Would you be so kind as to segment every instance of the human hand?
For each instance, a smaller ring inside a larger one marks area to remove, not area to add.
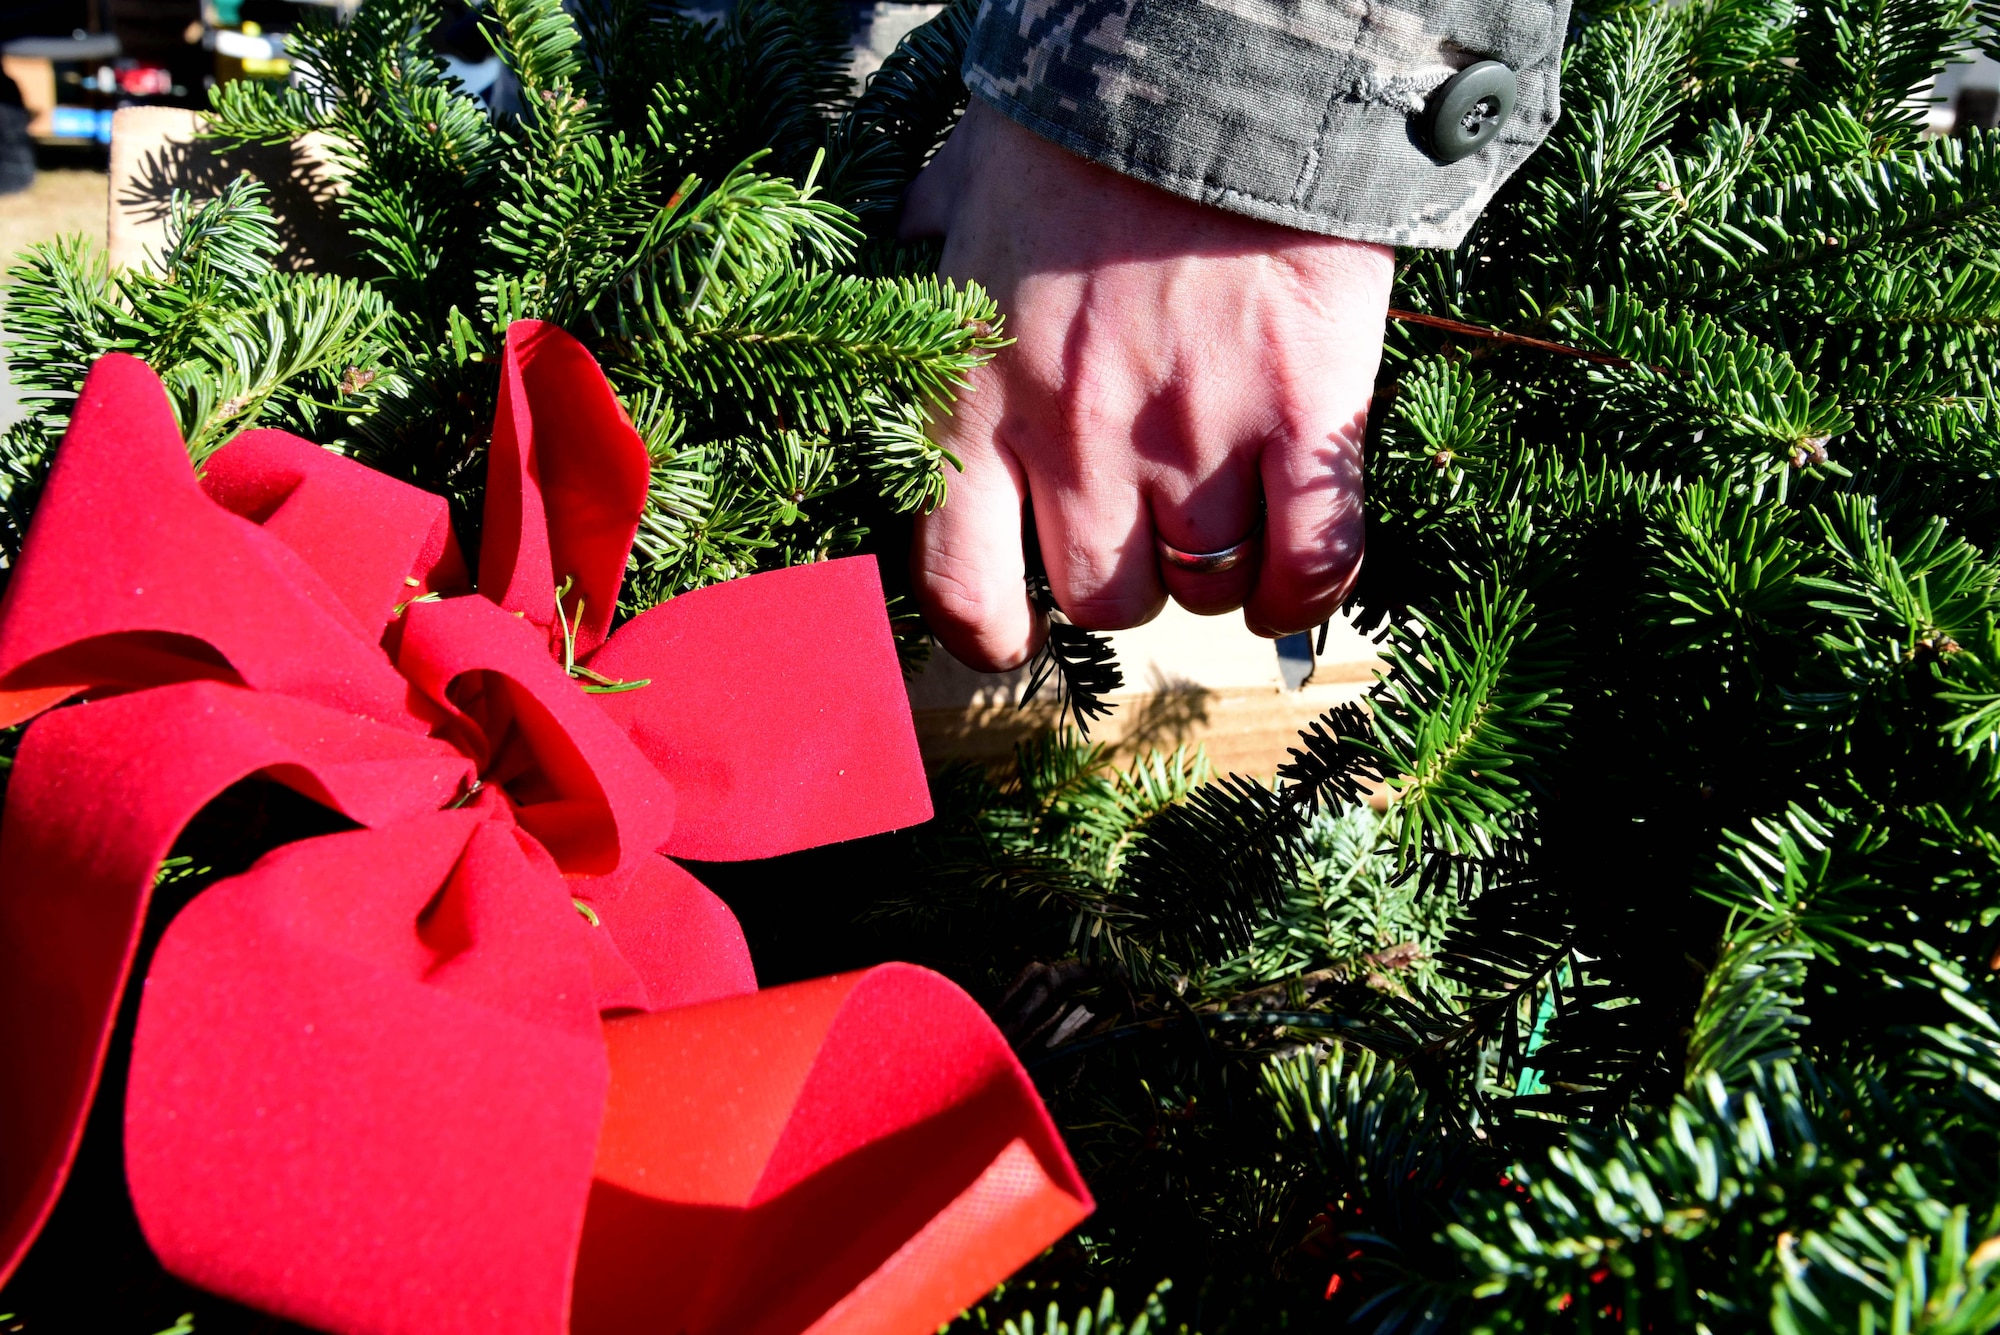
[[[933,629],[961,662],[992,671],[1020,664],[1045,633],[1024,586],[1022,505],[1030,501],[1053,596],[1072,622],[1089,629],[1122,629],[1150,620],[1169,596],[1201,615],[1242,609],[1251,630],[1270,637],[1303,630],[1329,617],[1351,589],[1363,553],[1362,442],[1393,272],[1389,248],[1298,231],[1183,199],[1080,158],[1028,132],[977,100],[909,192],[902,233],[944,236],[943,275],[984,285],[998,303],[1014,343],[972,376],[972,390],[935,429],[940,443],[963,463],[943,507],[919,520],[914,560],[917,597]],[[1154,535],[1186,553],[1218,552],[1256,531],[1261,498],[1265,519],[1248,561],[1224,572],[1195,574],[1162,562]]]

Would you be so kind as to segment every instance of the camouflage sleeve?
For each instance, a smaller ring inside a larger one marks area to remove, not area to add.
[[[1455,247],[1498,187],[1545,138],[1557,115],[1560,55],[1570,0],[983,0],[963,69],[970,90],[1017,123],[1089,159],[1188,198],[1306,230],[1399,246]],[[1516,109],[1494,139],[1470,156],[1445,164],[1425,152],[1424,100],[1458,69],[1487,58],[1506,63],[1519,79]]]

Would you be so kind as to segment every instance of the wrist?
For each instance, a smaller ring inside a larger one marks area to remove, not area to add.
[[[1365,274],[1371,282],[1393,269],[1393,250],[1386,245],[1291,227],[1193,200],[1079,155],[1013,121],[978,97],[974,97],[958,127],[910,191],[900,233],[906,237],[956,234],[968,228],[984,232],[1017,218],[1034,220],[1032,231],[1058,239],[1070,253],[1135,261],[1213,255],[1219,257],[1259,253],[1294,270],[1298,279],[1311,285],[1344,284]]]

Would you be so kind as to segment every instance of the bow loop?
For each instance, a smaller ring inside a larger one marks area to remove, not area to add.
[[[608,1072],[585,960],[561,945],[578,918],[555,879],[537,877],[500,823],[453,821],[451,812],[392,829],[333,835],[288,847],[196,898],[170,925],[156,953],[134,1039],[124,1140],[131,1197],[149,1242],[174,1273],[319,1329],[421,1335],[562,1332]],[[428,950],[412,930],[427,901],[451,899],[433,912],[457,914]],[[357,896],[389,905],[355,927]]]
[[[304,702],[199,680],[58,710],[30,726],[11,775],[0,833],[0,1070],[13,1094],[0,1109],[0,1256],[10,1265],[38,1229],[77,1145],[160,862],[187,821],[228,785],[265,772],[364,823],[399,822],[443,804],[469,777],[463,758],[435,741]]]
[[[537,631],[479,597],[411,605],[406,611],[397,664],[431,701],[455,715],[459,743],[479,765],[481,780],[505,790],[520,825],[541,840],[566,874],[599,876],[612,873],[656,852],[674,828],[674,792],[646,759],[548,655]]]
[[[643,444],[588,350],[558,327],[525,319],[509,327],[503,358],[500,394],[490,451],[479,576],[479,591],[506,611],[520,613],[556,641],[566,620],[577,656],[587,655],[605,640],[648,492],[651,466]],[[557,617],[557,590],[562,589],[563,617]]]
[[[631,619],[589,662],[604,676],[651,680],[646,689],[595,697],[675,788],[678,806],[670,853],[699,859],[730,860],[772,856],[921,823],[933,814],[875,563],[864,556],[763,573],[684,594]]]
[[[400,607],[425,596],[456,596],[470,591],[470,583],[443,498],[409,485],[281,430],[252,430],[237,436],[208,458],[199,484],[208,498],[280,539],[323,579],[367,633],[377,638]]]
[[[162,386],[138,359],[114,353],[99,360],[86,379],[21,556],[0,605],[0,726],[15,723],[82,691],[127,690],[190,678],[229,679],[422,733],[429,729],[387,656],[325,581],[281,540],[209,501],[197,484]],[[128,655],[135,645],[146,652],[136,664]]]

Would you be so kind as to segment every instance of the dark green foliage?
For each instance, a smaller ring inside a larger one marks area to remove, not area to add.
[[[34,248],[14,273],[5,316],[11,333],[9,371],[34,413],[5,436],[9,511],[20,503],[23,526],[28,506],[13,498],[36,487],[83,374],[98,355],[115,349],[145,355],[164,380],[196,463],[246,425],[276,425],[311,434],[348,405],[343,379],[349,367],[372,364],[381,356],[390,309],[376,292],[355,280],[320,274],[276,275],[270,264],[279,246],[260,183],[242,177],[206,203],[175,199],[158,272],[109,272],[101,256],[75,236]],[[19,529],[9,531],[7,552],[18,551]]]
[[[1395,306],[1572,347],[1579,357],[1407,323],[1392,325],[1369,454],[1370,545],[1355,615],[1381,635],[1387,671],[1369,703],[1310,729],[1272,786],[1232,776],[1197,788],[1136,826],[1114,878],[1055,894],[1083,866],[1063,843],[1018,834],[1005,855],[1033,875],[932,881],[955,888],[1015,985],[1000,1009],[1100,1193],[1101,1213],[1030,1272],[1036,1282],[1135,1293],[1171,1274],[1173,1315],[1212,1333],[1357,1324],[1375,1331],[1987,1331],[2000,1314],[2000,532],[1993,402],[2000,273],[2000,134],[1925,139],[1922,88],[1939,65],[1970,50],[1993,13],[1953,0],[1717,0],[1689,5],[1618,5],[1580,15],[1565,67],[1564,120],[1456,253],[1406,255]],[[1319,926],[1389,901],[1398,907],[1371,938],[1326,950]],[[1112,952],[1052,942],[1070,920],[1122,943]],[[1351,805],[1375,781],[1393,793],[1383,819]],[[987,790],[979,830],[1019,798]],[[1354,820],[1367,839],[1314,844]]]
[[[1037,569],[1029,575],[1028,586],[1032,601],[1045,620],[1046,640],[1031,662],[1029,682],[1023,690],[1021,702],[1024,706],[1048,684],[1056,694],[1060,717],[1067,715],[1086,739],[1090,721],[1108,715],[1112,707],[1103,698],[1123,686],[1123,676],[1108,638],[1072,625],[1055,602],[1045,573]]]
[[[991,1298],[966,1314],[963,1330],[981,1335],[1150,1335],[1186,1335],[1186,1326],[1170,1326],[1161,1297],[1172,1285],[1166,1281],[1147,1295],[1140,1309],[1129,1321],[1121,1318],[1115,1294],[1105,1289],[1096,1304],[1076,1307],[1074,1316],[1064,1316],[1064,1304],[1056,1297],[1038,1311],[1031,1299],[1035,1285],[1021,1286],[1025,1293],[1004,1284]],[[999,1317],[995,1310],[1015,1311],[1011,1317]]]
[[[1345,1011],[1362,997],[1413,996],[1450,988],[1436,966],[1451,902],[1397,876],[1393,824],[1365,808],[1309,804],[1310,780],[1283,794],[1241,779],[1211,785],[1201,758],[1177,751],[1114,767],[1104,749],[1066,731],[1022,747],[1004,778],[968,768],[947,773],[936,785],[937,820],[911,835],[910,886],[871,915],[875,948],[946,969],[985,1000],[1041,1085],[1100,1201],[1100,1214],[1035,1268],[1034,1281],[1069,1295],[1091,1295],[1108,1278],[1129,1295],[1170,1273],[1181,1277],[1168,1305],[1176,1322],[1208,1331],[1257,1315],[1260,1282],[1326,1284],[1286,1253],[1319,1209],[1305,1158],[1270,1154],[1279,1123],[1255,1068],[1274,1051],[1297,1051],[1300,1031],[1322,1040],[1351,1022]],[[1321,739],[1352,737],[1362,716],[1334,720]],[[987,1303],[987,1312],[1019,1311],[1011,1289]],[[1295,764],[1302,774],[1325,774],[1309,747]],[[1199,858],[1225,858],[1237,848],[1236,865],[1194,865]],[[995,1329],[995,1319],[974,1312],[969,1329]]]

